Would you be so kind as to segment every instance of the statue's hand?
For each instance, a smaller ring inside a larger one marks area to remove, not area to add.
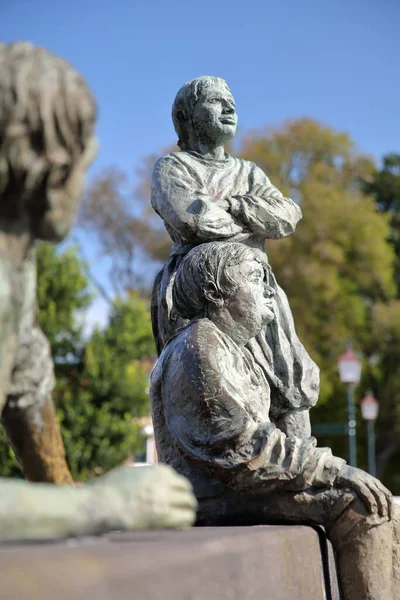
[[[359,469],[345,465],[339,473],[335,482],[341,487],[346,487],[354,490],[372,515],[378,513],[378,516],[391,518],[392,506],[392,494],[380,481],[367,473]]]
[[[152,467],[125,467],[119,468],[98,479],[91,485],[93,493],[94,510],[98,508],[112,523],[111,529],[181,528],[191,526],[195,520],[197,505],[190,483],[165,464]]]

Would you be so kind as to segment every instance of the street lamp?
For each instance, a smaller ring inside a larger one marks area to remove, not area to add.
[[[344,354],[341,355],[338,359],[338,365],[340,378],[341,382],[347,384],[347,401],[348,423],[349,457],[349,464],[354,467],[357,466],[356,445],[356,415],[354,399],[354,390],[361,377],[361,362],[350,346],[349,346]]]
[[[367,421],[368,443],[368,467],[369,473],[375,477],[376,475],[376,464],[375,441],[375,422],[377,418],[379,410],[379,404],[378,402],[371,392],[367,392],[367,393],[361,402],[361,408],[363,419]]]

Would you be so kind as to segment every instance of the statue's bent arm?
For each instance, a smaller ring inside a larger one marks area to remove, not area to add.
[[[265,174],[256,165],[252,174],[252,180],[249,191],[245,195],[233,197],[230,201],[231,209],[232,214],[240,219],[245,227],[254,233],[262,236],[268,239],[277,239],[286,237],[294,233],[297,223],[302,217],[302,213],[300,207],[291,199],[286,197],[273,185]]]
[[[236,385],[223,375],[214,361],[219,352],[205,348],[197,358],[198,377],[187,377],[187,357],[174,357],[173,365],[174,377],[164,376],[163,399],[167,426],[182,452],[195,463],[201,463],[229,486],[244,489],[254,486],[256,479],[259,485],[273,481],[293,481],[298,478],[298,488],[306,487],[316,480],[326,483],[338,473],[335,467],[331,474],[327,472],[326,464],[332,465],[331,453],[327,449],[315,448],[316,440],[312,438],[303,439],[293,436],[288,437],[270,422],[257,422],[243,406],[246,390],[237,389]],[[177,395],[174,382],[180,382],[180,406],[176,407]],[[197,391],[204,386],[201,394]],[[338,459],[341,466],[345,462]]]
[[[222,239],[228,239],[241,232],[243,228],[236,223],[234,217],[227,212],[218,201],[209,196],[198,181],[198,187],[192,187],[196,182],[190,180],[188,175],[182,166],[166,159],[161,159],[156,165],[153,175],[152,184],[152,205],[165,222],[185,240],[191,243],[198,243]]]

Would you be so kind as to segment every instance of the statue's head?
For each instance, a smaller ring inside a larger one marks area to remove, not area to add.
[[[187,254],[178,268],[173,287],[173,305],[179,316],[190,320],[207,316],[212,320],[223,313],[229,315],[232,322],[239,323],[249,332],[249,339],[255,336],[266,324],[274,319],[272,304],[273,289],[268,285],[268,271],[250,248],[240,243],[228,242],[212,242],[197,246]]]
[[[175,129],[178,136],[178,145],[182,150],[190,147],[190,141],[194,139],[213,145],[223,145],[232,139],[235,134],[237,126],[237,118],[234,99],[226,82],[221,78],[210,76],[203,76],[185,83],[177,93],[172,110],[172,116]]]
[[[63,239],[72,225],[79,200],[83,192],[85,174],[97,151],[97,143],[94,136],[96,116],[96,103],[83,78],[67,63],[44,49],[24,42],[5,45],[0,43],[0,215],[2,219],[15,220],[25,218],[35,238],[51,241],[59,241]]]

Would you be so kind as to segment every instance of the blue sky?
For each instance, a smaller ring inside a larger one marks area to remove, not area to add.
[[[263,0],[155,0],[115,0],[111,2],[88,0],[61,2],[46,0],[2,0],[0,8],[0,39],[5,41],[28,40],[41,45],[66,58],[86,77],[98,101],[100,112],[98,131],[101,149],[91,174],[105,166],[116,165],[132,176],[142,157],[176,141],[169,113],[175,93],[186,80],[205,74],[219,75],[228,81],[236,100],[240,130],[278,124],[287,118],[309,116],[351,134],[360,149],[378,157],[391,150],[400,150],[400,80],[398,66],[400,51],[400,2],[396,0]]]

